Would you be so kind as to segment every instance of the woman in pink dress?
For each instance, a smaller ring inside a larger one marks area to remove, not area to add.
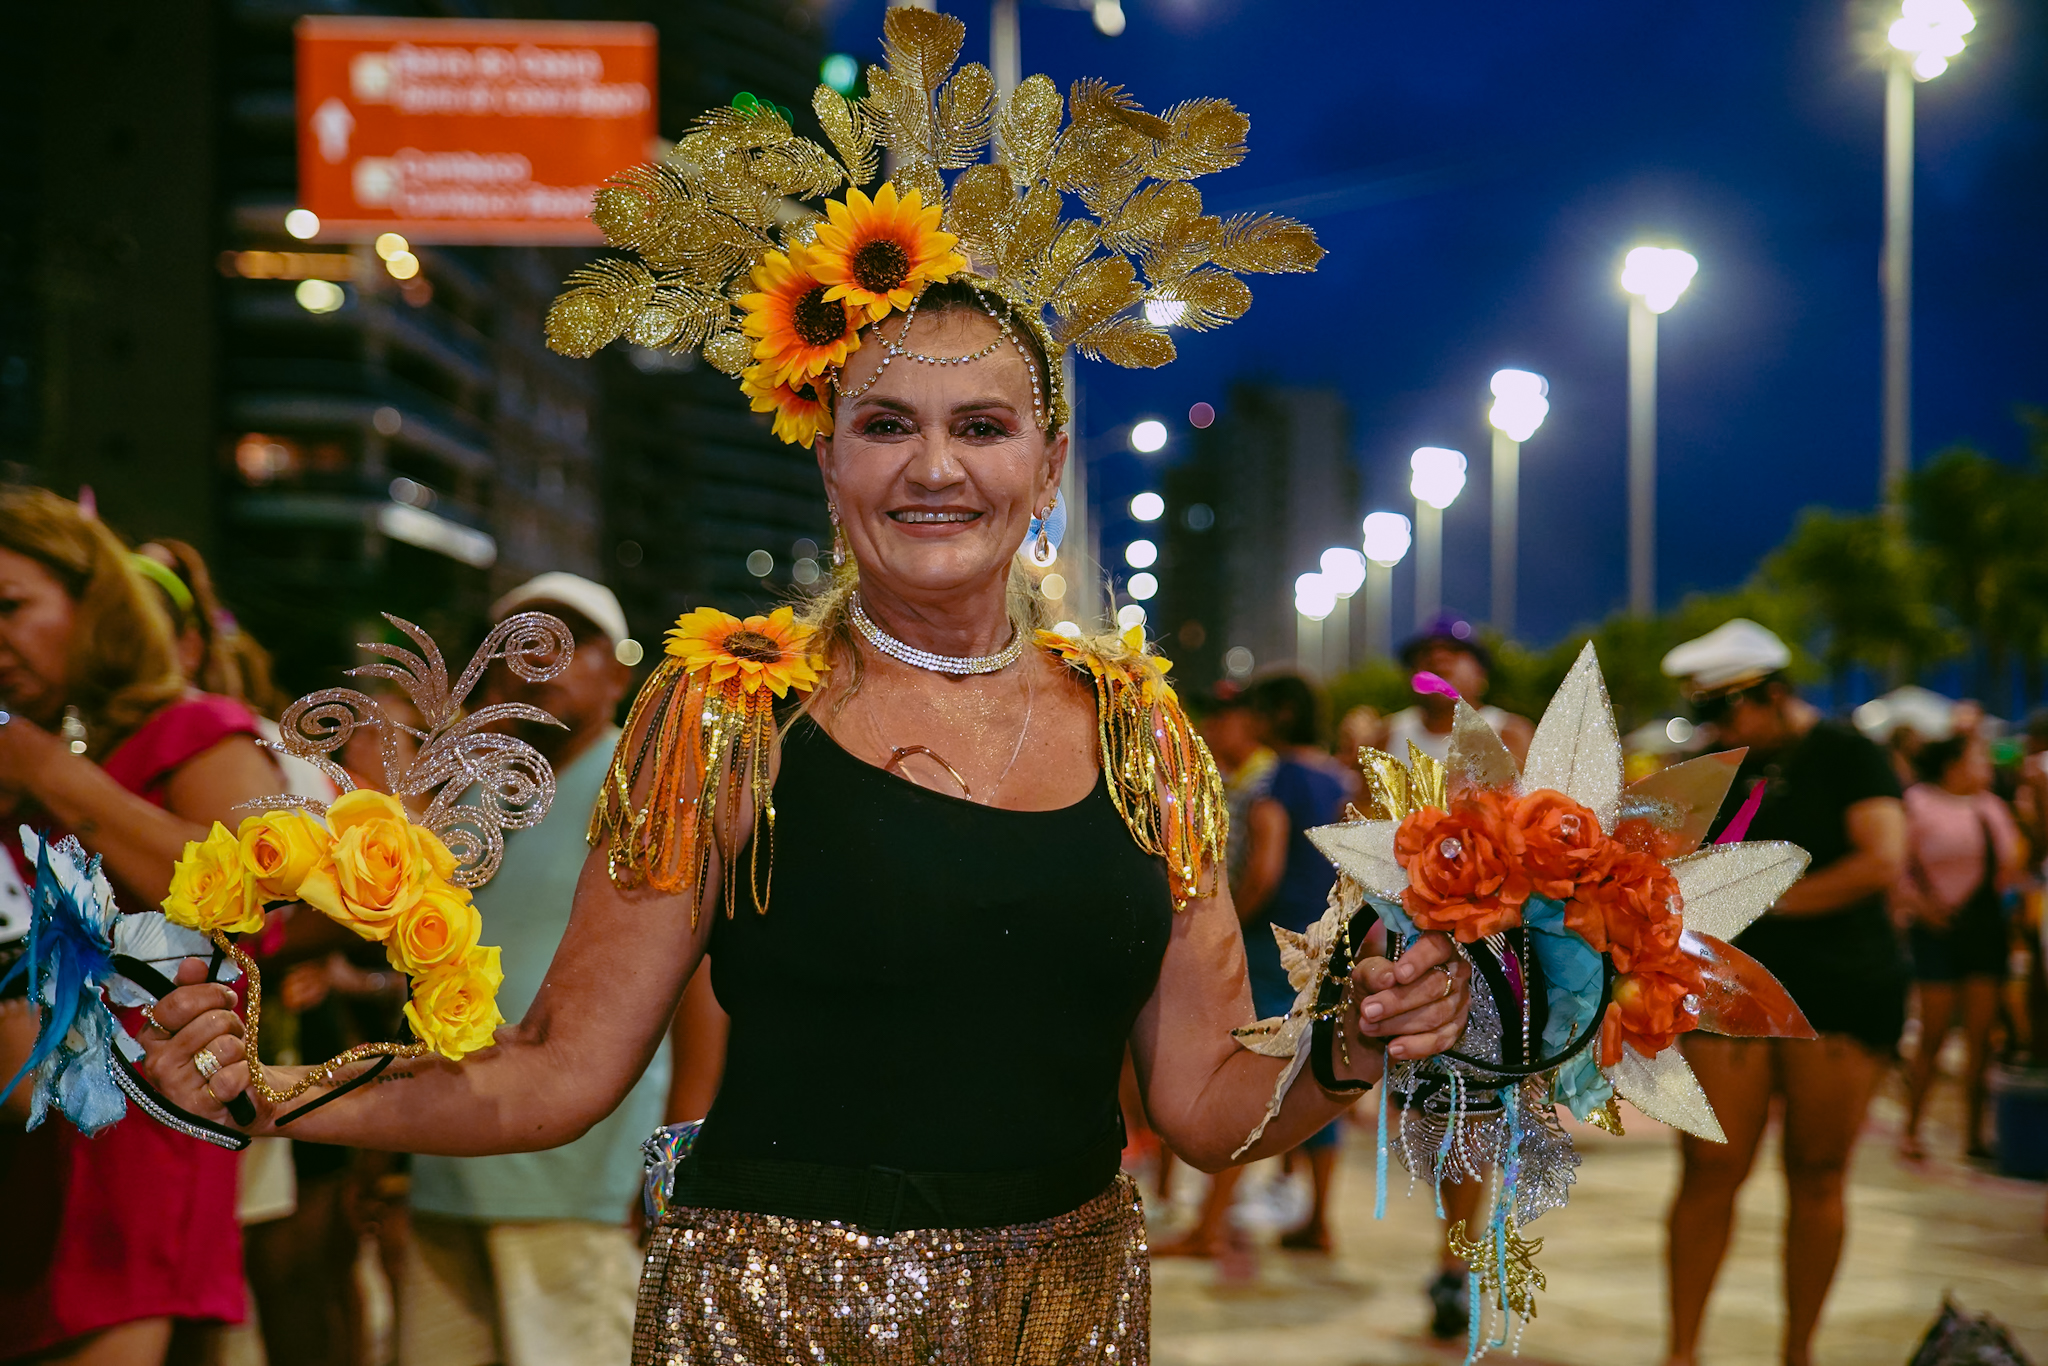
[[[75,836],[103,860],[124,908],[155,907],[167,893],[173,861],[216,820],[234,824],[233,806],[279,790],[280,774],[255,742],[255,719],[240,703],[185,688],[165,616],[117,537],[74,503],[38,489],[0,492],[0,805],[11,866],[0,868],[0,879],[25,873],[15,830],[20,823]],[[0,1123],[0,1201],[8,1233],[0,1242],[0,1360],[151,1366],[165,1359],[181,1326],[240,1320],[244,1307],[236,1200],[236,1156],[133,1115],[91,1140],[59,1121],[24,1134],[25,1089]],[[33,1041],[34,1013],[16,1000],[0,1003],[0,1078],[14,1075]],[[147,1028],[139,1019],[123,1019],[131,1033]]]
[[[1999,986],[2007,971],[2008,934],[2002,898],[2022,874],[2022,845],[2016,824],[2004,801],[1991,791],[1992,765],[1986,742],[1972,733],[1925,745],[1914,758],[1921,780],[1903,794],[1910,842],[1907,869],[1894,898],[1906,926],[1918,1001],[1919,1041],[1908,1070],[1908,1111],[1900,1150],[1911,1160],[1924,1156],[1919,1136],[1921,1116],[1936,1073],[1936,1062],[1951,1027],[1960,1022],[1966,1043],[1964,1147],[1970,1157],[1989,1156],[1981,1140],[1989,1039],[1997,1011]]]

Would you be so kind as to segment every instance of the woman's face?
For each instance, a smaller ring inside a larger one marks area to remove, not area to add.
[[[818,456],[827,489],[864,580],[907,596],[923,597],[1003,583],[1033,515],[1052,502],[1068,446],[1064,434],[1049,441],[1035,420],[1031,371],[1016,347],[1005,340],[978,360],[957,365],[934,365],[903,358],[889,365],[859,399],[839,401],[834,414],[835,437],[819,442]],[[977,352],[1001,335],[995,321],[980,313],[954,310],[915,318],[905,349],[935,357]],[[884,348],[870,341],[847,358],[841,390],[857,391],[879,367]]]
[[[0,549],[0,702],[42,724],[52,724],[61,713],[65,699],[75,605],[61,583],[38,561],[10,550]]]

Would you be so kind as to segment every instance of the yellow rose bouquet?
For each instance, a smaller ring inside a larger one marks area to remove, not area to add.
[[[393,682],[407,694],[422,719],[422,727],[401,726],[372,695],[340,687],[311,694],[286,709],[278,749],[318,765],[343,792],[331,805],[288,796],[264,800],[232,830],[217,822],[204,840],[187,843],[161,910],[169,921],[208,936],[248,976],[248,1048],[253,1088],[275,1105],[317,1086],[342,1082],[331,1095],[361,1084],[395,1060],[434,1053],[455,1061],[490,1046],[503,1019],[495,1000],[502,977],[498,948],[481,944],[482,924],[471,893],[494,873],[503,855],[503,831],[527,827],[542,819],[553,796],[554,775],[535,749],[495,728],[519,720],[556,724],[546,713],[522,704],[496,704],[465,713],[460,704],[494,660],[531,682],[553,677],[568,665],[574,641],[560,620],[528,612],[501,622],[452,684],[435,642],[413,624],[387,617],[419,650],[377,643],[362,647],[384,660],[349,671]],[[256,1056],[262,985],[255,965],[231,937],[261,931],[270,907],[308,906],[383,948],[390,965],[410,980],[404,1013],[415,1042],[357,1044],[288,1088],[272,1089]],[[366,726],[379,732],[388,792],[359,788],[331,756]],[[406,735],[418,743],[410,762],[401,762]]]

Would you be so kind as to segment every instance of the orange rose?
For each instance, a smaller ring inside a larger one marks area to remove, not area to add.
[[[1618,849],[1602,830],[1595,814],[1556,790],[1542,789],[1516,800],[1509,817],[1521,833],[1523,852],[1521,863],[1535,894],[1560,902],[1569,900],[1581,886],[1604,877]]]
[[[1520,872],[1520,831],[1505,815],[1510,798],[1487,790],[1457,800],[1450,811],[1427,809],[1412,813],[1396,831],[1395,854],[1410,879],[1402,904],[1418,928],[1451,932],[1461,942],[1471,943],[1520,924],[1520,907],[1531,892],[1527,878]]]
[[[1627,1043],[1647,1059],[1669,1047],[1680,1034],[1697,1027],[1698,983],[1696,973],[1685,973],[1682,959],[1672,964],[1680,971],[1644,970],[1624,974],[1616,979],[1609,1014],[1614,1029],[1602,1029],[1603,1065],[1614,1065],[1606,1059],[1614,1033],[1620,1037],[1611,1045],[1615,1062],[1619,1061],[1619,1043]],[[1695,1009],[1686,1008],[1689,997]]]
[[[1604,880],[1582,887],[1565,908],[1564,922],[1597,950],[1607,953],[1619,971],[1628,972],[1644,966],[1661,966],[1676,956],[1682,924],[1672,905],[1679,892],[1675,879],[1663,863],[1639,851],[1619,850]]]

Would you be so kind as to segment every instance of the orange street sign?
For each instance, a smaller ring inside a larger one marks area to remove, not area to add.
[[[296,26],[299,205],[319,215],[319,241],[365,240],[393,230],[420,242],[539,244],[589,243],[602,240],[589,218],[593,194],[610,175],[644,160],[655,133],[656,36],[652,26],[640,23],[455,20],[323,16],[302,18]]]

